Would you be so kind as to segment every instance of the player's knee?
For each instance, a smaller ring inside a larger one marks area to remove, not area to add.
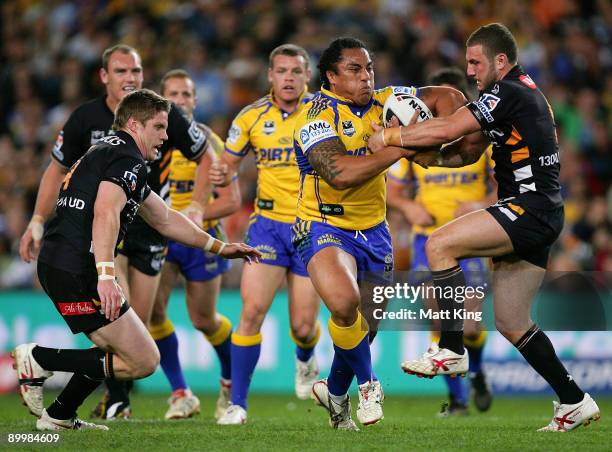
[[[193,327],[199,331],[207,335],[211,335],[217,330],[218,326],[214,315],[196,315],[191,318]]]
[[[352,303],[346,303],[342,305],[339,304],[335,306],[329,308],[333,321],[340,326],[348,326],[352,325],[355,321],[357,317],[358,307],[358,302]]]
[[[292,335],[301,342],[306,343],[312,339],[316,333],[316,322],[301,322],[291,326]]]
[[[143,355],[139,363],[137,373],[139,374],[134,378],[144,378],[154,373],[158,366],[160,362],[160,354],[156,346]]]
[[[267,309],[257,303],[249,302],[245,302],[240,321],[241,325],[250,327],[258,329],[262,324],[266,314],[267,313]]]
[[[425,246],[426,254],[430,264],[437,259],[444,256],[452,255],[454,250],[451,241],[446,233],[437,231],[434,231],[429,237],[426,242]]]

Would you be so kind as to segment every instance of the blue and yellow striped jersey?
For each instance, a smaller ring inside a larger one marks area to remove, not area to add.
[[[255,213],[276,221],[294,223],[299,185],[299,173],[293,150],[293,134],[296,118],[306,102],[313,96],[305,92],[300,99],[298,109],[292,113],[284,112],[274,100],[271,93],[244,108],[233,121],[225,145],[225,152],[241,157],[245,156],[252,150],[255,155],[258,171],[257,191],[255,203]]]
[[[386,171],[358,186],[341,190],[334,189],[325,182],[310,165],[307,156],[314,145],[330,139],[339,138],[344,145],[348,154],[358,158],[368,154],[367,142],[372,133],[371,122],[381,124],[383,106],[388,96],[399,93],[407,93],[418,96],[418,89],[413,87],[388,87],[375,91],[369,103],[364,106],[359,106],[323,88],[301,112],[297,121],[294,133],[294,142],[296,157],[300,171],[300,192],[298,200],[297,216],[302,220],[324,222],[336,227],[352,230],[368,229],[386,220]]]
[[[172,158],[169,169],[170,203],[172,208],[180,211],[187,207],[191,202],[197,165],[196,163],[185,158],[179,150],[172,150]],[[224,146],[222,139],[209,128],[201,123],[197,125],[203,129],[207,135],[213,151],[218,155],[222,153]],[[217,225],[220,221],[216,220],[205,220],[202,229],[206,230]],[[209,203],[214,200],[214,196],[210,196]]]
[[[416,186],[416,201],[422,204],[435,220],[435,224],[431,226],[423,226],[413,225],[412,229],[414,233],[429,235],[436,229],[449,222],[455,218],[455,212],[460,202],[480,201],[487,195],[487,175],[492,172],[493,164],[491,157],[491,146],[487,150],[476,163],[459,168],[432,167],[425,169],[404,159],[400,160],[390,168],[389,177],[394,180],[406,184],[412,180]],[[409,174],[412,167],[412,175]]]

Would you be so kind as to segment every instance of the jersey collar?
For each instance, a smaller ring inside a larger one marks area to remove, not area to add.
[[[370,100],[367,104],[363,106],[359,106],[355,104],[350,100],[334,93],[322,87],[321,86],[320,92],[325,96],[334,99],[338,103],[346,105],[351,111],[355,115],[359,117],[363,117],[367,112],[371,108],[375,101],[374,96],[372,96]]]
[[[298,99],[297,103],[298,107],[295,111],[291,113],[287,112],[281,108],[275,99],[274,94],[271,88],[268,95],[272,105],[280,111],[283,120],[295,113],[299,110],[299,104],[303,103],[304,97],[308,91],[307,85],[305,85],[301,95]]]

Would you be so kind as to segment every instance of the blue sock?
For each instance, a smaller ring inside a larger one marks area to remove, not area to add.
[[[365,337],[361,340],[357,346],[351,349],[344,349],[334,345],[335,353],[340,355],[352,369],[356,376],[358,384],[360,385],[371,380],[373,375],[372,370],[370,348],[368,336],[366,334]]]
[[[232,351],[231,340],[231,335],[229,335],[226,340],[219,344],[220,345],[213,346],[216,352],[219,359],[221,370],[221,377],[226,380],[231,380],[231,355]]]
[[[347,394],[355,374],[351,368],[337,351],[334,355],[329,376],[327,381],[329,393],[337,396],[341,396]]]
[[[449,391],[457,402],[462,404],[466,404],[466,394],[465,387],[461,378],[453,378],[448,375],[444,375],[445,380]]]
[[[231,351],[231,375],[232,379],[231,398],[232,405],[238,405],[246,409],[247,407],[247,400],[250,382],[261,352],[261,334],[253,336],[238,336],[235,332],[232,336]]]
[[[299,361],[306,362],[313,356],[314,351],[314,347],[310,348],[304,348],[297,345],[296,348],[296,356]]]
[[[187,386],[182,370],[178,354],[178,339],[174,330],[171,334],[161,339],[155,340],[160,353],[160,364],[170,384],[173,392],[174,391],[187,388]]]
[[[482,370],[482,362],[483,346],[475,347],[469,346],[465,346],[468,352],[469,360],[469,373],[476,373]]]

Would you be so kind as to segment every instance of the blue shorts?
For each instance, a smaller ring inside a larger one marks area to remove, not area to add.
[[[291,223],[286,223],[269,219],[260,215],[253,214],[250,219],[245,241],[249,245],[255,248],[263,254],[263,257],[259,259],[261,263],[287,268],[290,272],[300,276],[309,277],[304,265],[292,246],[291,239]]]
[[[322,222],[306,221],[298,219],[292,229],[292,241],[305,266],[318,251],[330,246],[335,246],[347,252],[355,258],[358,272],[362,275],[367,272],[386,278],[392,277],[393,265],[392,243],[388,227],[384,221],[374,227],[364,230],[348,230],[335,227]]]
[[[189,247],[174,241],[170,240],[168,244],[168,253],[165,261],[175,263],[187,281],[202,282],[208,281],[226,272],[230,269],[231,265],[229,260],[214,254],[206,252],[202,249]],[[210,235],[221,240],[225,240],[225,235],[220,224],[207,230]]]
[[[415,285],[423,283],[431,280],[431,272],[425,250],[425,246],[428,236],[421,234],[415,234],[413,239],[412,248],[412,259],[410,283]],[[483,258],[469,258],[458,261],[464,273],[467,286],[472,287],[482,286],[486,284],[486,266]]]

